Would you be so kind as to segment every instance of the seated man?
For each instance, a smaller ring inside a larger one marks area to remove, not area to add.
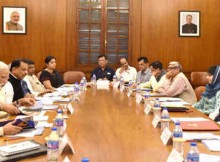
[[[18,59],[13,61],[12,61],[10,69],[9,81],[13,88],[13,90],[7,89],[8,92],[8,90],[12,92],[13,92],[13,101],[15,101],[22,98],[27,97],[34,97],[30,92],[30,91],[27,86],[27,83],[23,80],[24,78],[27,74],[28,65],[24,59]],[[10,88],[10,85],[6,85],[7,88]]]
[[[158,90],[159,93],[170,97],[177,97],[182,99],[187,102],[191,104],[193,104],[196,102],[196,98],[195,93],[191,85],[186,77],[182,72],[182,67],[178,62],[174,61],[169,63],[167,72],[166,77],[166,79],[163,84]]]
[[[160,61],[156,61],[152,63],[151,62],[150,67],[152,76],[151,76],[149,81],[145,83],[142,83],[140,86],[143,88],[151,88],[154,90],[152,91],[157,91],[159,87],[161,87],[164,81],[165,81],[166,75],[165,77],[166,72],[167,71],[163,70],[163,66],[161,62]]]
[[[17,100],[12,103],[13,97],[13,89],[12,85],[8,82],[9,74],[9,69],[7,65],[3,62],[0,61],[0,108],[1,110],[6,112],[10,114],[17,114],[21,112],[16,108],[16,107],[20,105],[33,105],[35,102],[35,100],[31,98],[21,98]]]
[[[24,81],[26,81],[28,88],[32,94],[35,94],[37,96],[39,94],[45,93],[50,91],[51,90],[46,90],[46,89],[42,83],[40,82],[35,74],[35,65],[33,61],[29,60],[27,60],[28,66],[28,74],[25,76]]]
[[[150,80],[151,74],[151,70],[149,69],[149,65],[147,57],[141,57],[139,58],[138,59],[138,66],[140,71],[137,73],[136,81],[137,83],[141,83],[148,82]]]
[[[97,80],[101,79],[105,80],[109,80],[112,81],[113,79],[113,75],[114,77],[115,71],[113,69],[108,66],[107,67],[108,62],[107,57],[106,55],[102,55],[98,56],[98,63],[99,67],[98,67],[92,71],[90,79],[91,78],[92,78],[95,73],[95,75]]]
[[[128,65],[128,60],[127,62],[126,58],[121,58],[120,61],[121,67],[116,70],[116,75],[119,80],[122,76],[123,77],[125,82],[129,82],[130,80],[134,82],[136,81],[136,78],[137,72],[135,68]]]

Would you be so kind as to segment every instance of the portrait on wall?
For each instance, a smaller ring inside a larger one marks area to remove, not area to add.
[[[200,11],[179,11],[179,36],[184,37],[199,37],[200,35]]]
[[[27,30],[27,25],[26,21],[27,17],[27,8],[25,7],[19,7],[3,6],[2,9],[2,29],[3,34],[26,34]]]

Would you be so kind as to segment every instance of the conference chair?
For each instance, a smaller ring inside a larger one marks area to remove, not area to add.
[[[208,81],[206,77],[207,76],[207,72],[191,72],[190,79],[191,77],[191,83],[194,89],[197,87],[202,86],[206,86],[204,85],[208,84]]]
[[[206,88],[205,86],[198,86],[200,87],[196,87],[194,90],[194,91],[196,95],[197,101],[199,101],[202,97],[202,93],[205,92]]]
[[[83,72],[79,71],[68,71],[64,73],[63,77],[65,84],[75,84],[73,83],[78,82],[78,84],[81,80],[83,76],[84,78],[85,74]]]

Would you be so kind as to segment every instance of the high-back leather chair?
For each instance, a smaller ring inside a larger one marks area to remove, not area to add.
[[[68,71],[64,73],[63,78],[65,83],[68,84],[75,84],[73,83],[78,82],[78,84],[81,80],[83,76],[84,78],[85,74],[83,72],[79,71]]]
[[[194,89],[196,96],[198,102],[202,97],[202,93],[205,92],[206,88],[205,86],[198,86],[200,87],[197,87]]]
[[[207,72],[191,72],[190,79],[191,77],[191,83],[194,89],[199,86],[204,86],[209,83],[208,82],[208,81],[206,77],[207,76]]]
[[[208,84],[208,81],[206,77],[207,76],[207,72],[191,72],[190,79],[191,77],[191,83],[194,89],[197,99],[198,102],[201,99],[202,95],[202,94],[206,89],[206,84]]]

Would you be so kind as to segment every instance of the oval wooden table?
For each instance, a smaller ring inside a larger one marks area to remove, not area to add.
[[[74,155],[66,153],[60,157],[59,161],[62,161],[68,154],[70,161],[80,162],[83,157],[88,157],[91,162],[119,162],[123,161],[130,162],[164,162],[168,157],[172,149],[172,145],[164,146],[160,139],[161,131],[159,128],[153,128],[152,121],[152,115],[144,115],[144,104],[137,104],[134,97],[128,98],[126,94],[112,88],[110,91],[104,90],[89,89],[81,95],[79,103],[73,103],[75,110],[73,115],[69,115],[69,118],[66,120],[67,128],[66,132],[70,138],[76,153]],[[206,116],[195,110],[190,113],[170,113],[170,117],[184,117],[188,116],[195,117],[199,116],[204,117]],[[44,138],[50,133],[50,128],[46,128],[43,136],[37,136],[33,138],[37,141],[43,143],[45,142]],[[46,161],[46,155],[24,160],[23,161],[41,162]],[[200,143],[198,145],[200,153],[201,152],[220,155],[220,153],[213,153],[209,151]],[[48,111],[47,113],[50,117],[50,123],[55,116],[56,112],[52,111]],[[187,141],[184,146],[185,150],[185,155],[188,150],[189,144]],[[219,131],[214,133],[220,134]],[[172,131],[172,124],[171,129]]]

